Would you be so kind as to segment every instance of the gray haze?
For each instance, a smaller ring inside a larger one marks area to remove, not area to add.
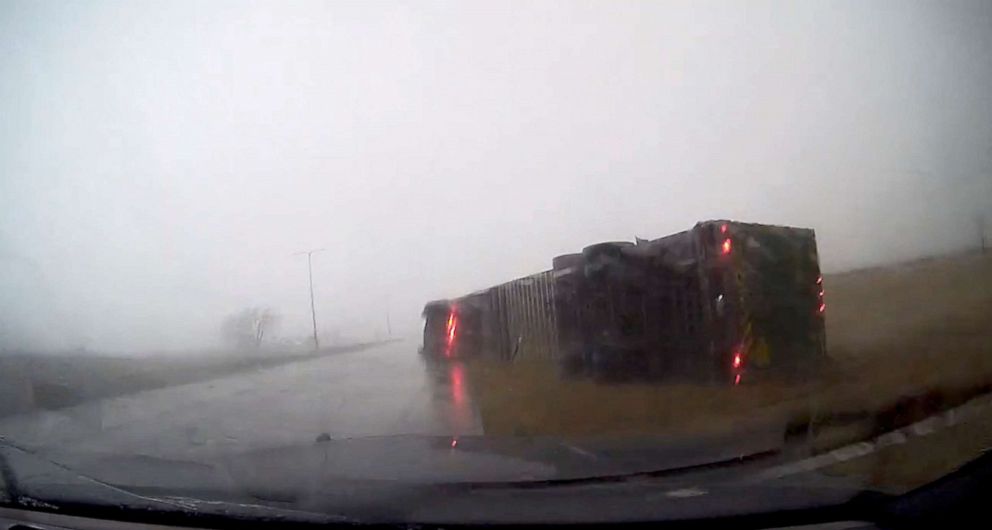
[[[74,348],[139,353],[215,345],[222,317],[246,306],[271,306],[283,315],[283,336],[306,336],[309,324],[305,258],[291,254],[311,247],[329,248],[313,258],[319,325],[327,332],[361,339],[384,330],[387,307],[396,332],[415,333],[423,301],[466,292],[549,267],[551,258],[596,241],[664,236],[711,217],[815,227],[825,270],[832,271],[963,249],[976,243],[975,213],[992,213],[992,2],[933,2],[535,2],[350,3],[336,2],[52,2],[0,1],[0,348]]]

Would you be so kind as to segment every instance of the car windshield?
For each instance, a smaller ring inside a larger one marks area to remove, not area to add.
[[[209,511],[226,501],[258,515],[341,517],[359,521],[528,522],[503,496],[475,510],[413,493],[440,486],[537,496],[535,485],[572,487],[541,506],[576,523],[639,512],[589,485],[603,480],[620,489],[642,480],[664,493],[652,510],[705,500],[709,510],[787,509],[797,497],[774,493],[787,484],[810,505],[870,493],[899,495],[932,483],[977,457],[992,441],[992,53],[992,5],[988,2],[584,2],[90,1],[4,0],[0,8],[0,495],[3,505],[43,510],[75,505],[175,508]],[[591,515],[580,506],[611,505]]]

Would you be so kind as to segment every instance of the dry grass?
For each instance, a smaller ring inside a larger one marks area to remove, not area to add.
[[[487,434],[585,436],[733,431],[746,422],[821,423],[821,445],[835,446],[866,433],[907,423],[945,406],[956,404],[978,390],[988,389],[992,376],[992,256],[966,255],[918,262],[890,268],[850,272],[826,277],[829,351],[836,363],[805,384],[763,384],[735,389],[686,385],[606,384],[560,378],[552,365],[536,363],[503,364],[476,362],[468,367],[470,385]],[[857,418],[861,425],[837,425],[837,418]]]
[[[824,375],[823,383],[832,394],[828,400],[834,407],[874,409],[895,398],[930,391],[953,393],[957,389],[985,384],[992,380],[992,256],[968,255],[951,258],[935,259],[888,269],[854,272],[828,278],[828,343],[831,356],[837,360],[837,370]]]
[[[762,387],[730,389],[689,385],[608,384],[585,380],[568,380],[559,378],[553,365],[541,363],[520,363],[509,365],[490,362],[478,362],[469,365],[468,372],[474,400],[480,411],[485,433],[500,435],[621,436],[634,434],[686,432],[724,426],[742,413],[777,403],[781,390]],[[724,418],[724,422],[713,422],[714,417]]]

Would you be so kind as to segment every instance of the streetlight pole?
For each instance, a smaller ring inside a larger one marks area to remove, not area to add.
[[[313,332],[314,347],[315,351],[319,350],[319,341],[317,332],[315,310],[314,293],[313,289],[312,270],[312,254],[325,250],[323,247],[318,249],[313,249],[296,253],[293,255],[299,255],[306,254],[308,261],[308,270],[309,286]]]
[[[981,253],[985,255],[987,247],[986,243],[985,226],[985,222],[984,215],[978,214],[975,218],[980,244]]]

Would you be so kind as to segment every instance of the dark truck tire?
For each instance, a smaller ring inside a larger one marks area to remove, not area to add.
[[[552,259],[553,270],[561,270],[582,265],[584,261],[584,256],[580,253],[575,253],[571,254],[566,254],[558,256]]]
[[[603,279],[605,273],[610,269],[614,269],[623,261],[623,248],[633,247],[633,243],[627,242],[604,242],[585,247],[582,252],[585,264],[584,271],[586,278],[596,278]]]
[[[605,257],[613,259],[620,259],[622,254],[622,249],[633,246],[633,243],[624,241],[618,242],[606,242],[590,245],[584,248],[582,252],[583,257],[587,260],[592,261]]]
[[[585,355],[585,368],[588,374],[595,380],[606,382],[626,382],[644,380],[650,378],[648,360],[646,355],[638,349],[615,344],[593,343],[587,349]]]

